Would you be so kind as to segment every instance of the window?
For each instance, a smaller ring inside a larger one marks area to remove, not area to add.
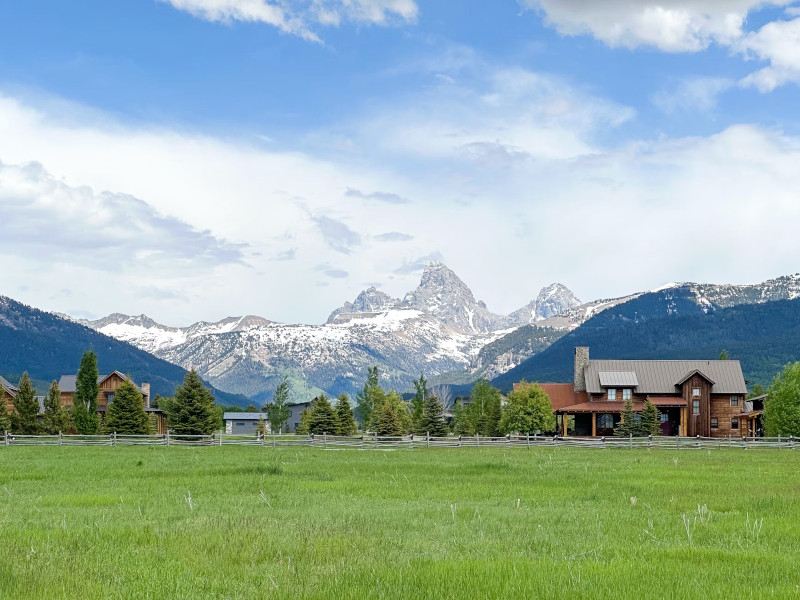
[[[700,413],[700,401],[698,400],[693,400],[693,414],[695,415],[699,415]]]
[[[608,395],[607,397],[609,401],[615,401],[616,399],[616,389],[608,389]]]
[[[714,417],[712,418],[711,419],[711,428],[713,429],[717,429],[718,427],[718,418]]]
[[[660,419],[661,423],[664,423],[669,421],[669,417],[668,413],[660,413]]]
[[[632,396],[632,390],[630,389],[623,389],[622,394],[623,399],[624,401],[631,400]]]
[[[597,416],[597,427],[601,429],[613,429],[614,425],[613,415],[609,414],[601,414]]]
[[[114,393],[109,393],[107,396],[107,401],[108,403],[112,403],[114,401],[115,395]]]
[[[734,430],[738,430],[739,428],[739,420],[736,416],[731,419],[731,429]]]
[[[730,402],[731,406],[738,406],[739,404],[739,397],[735,395],[732,395],[730,398]]]
[[[247,425],[243,422],[237,422],[234,424],[238,427],[241,427]]]
[[[694,398],[698,398],[701,396],[701,392],[700,388],[696,387],[692,389],[692,395]]]

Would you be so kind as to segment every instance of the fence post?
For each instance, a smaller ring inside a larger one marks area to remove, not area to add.
[[[743,437],[742,440],[743,449],[745,450],[748,448],[747,445],[747,441],[746,437]]]
[[[166,446],[169,447],[170,445],[170,431],[171,430],[167,429],[166,436]]]
[[[378,444],[378,439],[377,432],[374,432],[373,437],[374,444],[374,448],[376,448],[377,450]]]
[[[507,446],[511,446],[511,435],[510,433],[506,435],[507,442]]]
[[[459,435],[458,442],[458,447],[461,447],[462,443],[462,437],[463,436]]]
[[[480,446],[479,439],[479,435],[476,431],[476,444],[479,449]]]
[[[8,430],[4,431],[4,444],[5,446],[9,446]]]
[[[794,440],[793,435],[790,435],[789,444],[789,448],[792,450],[794,450],[795,446],[794,445]]]
[[[629,449],[631,449],[633,448],[632,437],[632,433],[629,433]]]
[[[364,435],[362,434],[360,438],[360,447],[363,448],[364,446]]]
[[[530,435],[528,431],[526,434],[526,440],[527,448],[530,449]],[[536,434],[533,436],[536,437]]]
[[[327,433],[325,432],[323,432],[323,441],[324,449],[327,449]]]
[[[276,439],[275,434],[276,433],[272,432],[272,447],[275,448],[276,446]]]
[[[731,436],[732,435],[728,434],[728,448],[731,448]]]
[[[62,433],[60,429],[59,432],[58,436],[59,442],[59,446],[62,446]]]
[[[110,436],[111,440],[110,438],[111,445],[112,447],[116,445],[116,431],[114,431]]]
[[[604,451],[607,447],[606,446],[606,441],[604,435],[603,437],[601,437],[602,444]]]
[[[427,432],[426,437],[426,445],[429,449],[430,445],[430,432]]]
[[[696,446],[698,449],[701,448],[700,437],[700,435],[697,435],[696,438]]]

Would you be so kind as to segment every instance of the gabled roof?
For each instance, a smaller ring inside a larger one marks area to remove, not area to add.
[[[261,419],[267,421],[268,419],[265,413],[236,412],[225,412],[223,415],[223,419],[227,421],[229,420],[233,421],[237,420],[246,421],[257,421]]]
[[[74,393],[76,390],[76,385],[77,375],[62,375],[58,382],[58,387],[61,392]],[[99,375],[97,382],[99,386],[101,384],[106,380],[115,374],[123,380],[128,380],[127,376],[119,371],[116,370],[107,375]],[[141,392],[140,386],[136,386],[139,391]]]
[[[747,389],[739,360],[590,360],[585,369],[587,392],[594,394],[600,394],[606,392],[600,381],[599,372],[634,372],[637,379],[636,394],[672,395],[680,393],[679,382],[685,381],[693,372],[699,372],[712,383],[712,394],[747,394]]]
[[[19,391],[17,387],[13,385],[1,376],[0,377],[0,387],[10,395],[14,397]]]
[[[699,375],[709,382],[713,386],[716,382],[709,377],[699,369],[694,369],[688,373],[674,385],[679,386],[684,385],[684,383],[695,375]]]

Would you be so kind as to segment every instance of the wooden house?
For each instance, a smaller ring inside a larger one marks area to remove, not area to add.
[[[0,406],[9,414],[15,410],[13,401],[19,391],[17,387],[13,385],[1,376],[0,377]]]
[[[747,389],[740,363],[736,360],[591,360],[588,347],[579,347],[575,349],[574,378],[573,384],[546,384],[542,386],[551,398],[561,435],[592,436],[611,436],[615,425],[619,423],[626,401],[632,400],[634,411],[641,413],[647,399],[659,409],[663,435],[718,437],[744,437],[758,429],[756,422],[762,409],[746,401]]]

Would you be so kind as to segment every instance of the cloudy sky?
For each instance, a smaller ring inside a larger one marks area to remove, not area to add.
[[[208,0],[30,0],[0,3],[0,293],[44,309],[91,317],[115,312],[144,313],[174,326],[249,313],[284,322],[323,322],[329,312],[370,284],[398,297],[415,286],[425,263],[444,260],[494,311],[507,313],[529,302],[542,286],[559,280],[587,300],[653,288],[670,281],[753,282],[800,270],[800,1],[708,0]]]

